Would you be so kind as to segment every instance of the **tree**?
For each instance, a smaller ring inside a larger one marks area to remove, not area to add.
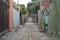
[[[32,9],[31,11],[32,7],[31,8],[32,3],[30,1],[27,5],[28,12],[31,13]]]
[[[32,0],[32,2],[30,3],[28,3],[27,8],[29,12],[29,13],[33,13],[36,14],[39,9],[40,0],[35,1],[37,0]]]
[[[18,4],[18,5],[20,8],[21,13],[24,15],[28,13],[28,11],[24,4]]]

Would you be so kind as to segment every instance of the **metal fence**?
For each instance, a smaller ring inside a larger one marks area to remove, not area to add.
[[[52,0],[52,4],[53,4],[51,8],[50,9],[49,18],[48,31],[48,32],[60,35],[60,3],[59,5],[60,1],[60,0]]]

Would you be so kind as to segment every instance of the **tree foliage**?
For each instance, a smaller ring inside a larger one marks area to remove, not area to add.
[[[27,6],[27,8],[29,12],[29,13],[33,13],[36,14],[39,9],[40,0],[39,2],[39,0],[35,1],[37,0],[32,0],[32,2],[29,2]]]
[[[18,5],[20,8],[21,13],[24,15],[28,13],[28,11],[24,4],[18,4]]]

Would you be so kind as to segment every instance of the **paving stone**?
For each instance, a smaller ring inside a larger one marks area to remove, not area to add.
[[[55,37],[47,37],[49,36],[44,33],[39,32],[38,26],[37,26],[33,23],[32,22],[32,18],[29,18],[27,22],[28,23],[25,23],[24,27],[23,27],[19,29],[15,32],[9,32],[9,33],[4,35],[0,40],[60,40],[59,38]]]

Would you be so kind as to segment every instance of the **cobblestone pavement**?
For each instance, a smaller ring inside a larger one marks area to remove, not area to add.
[[[48,36],[44,33],[39,32],[39,29],[37,27],[39,26],[36,26],[33,22],[32,24],[32,19],[30,17],[27,22],[28,23],[25,23],[24,27],[20,28],[19,30],[12,32],[10,32],[6,34],[3,36],[2,37],[0,40],[60,40],[56,37],[57,38],[53,37],[50,37]]]

